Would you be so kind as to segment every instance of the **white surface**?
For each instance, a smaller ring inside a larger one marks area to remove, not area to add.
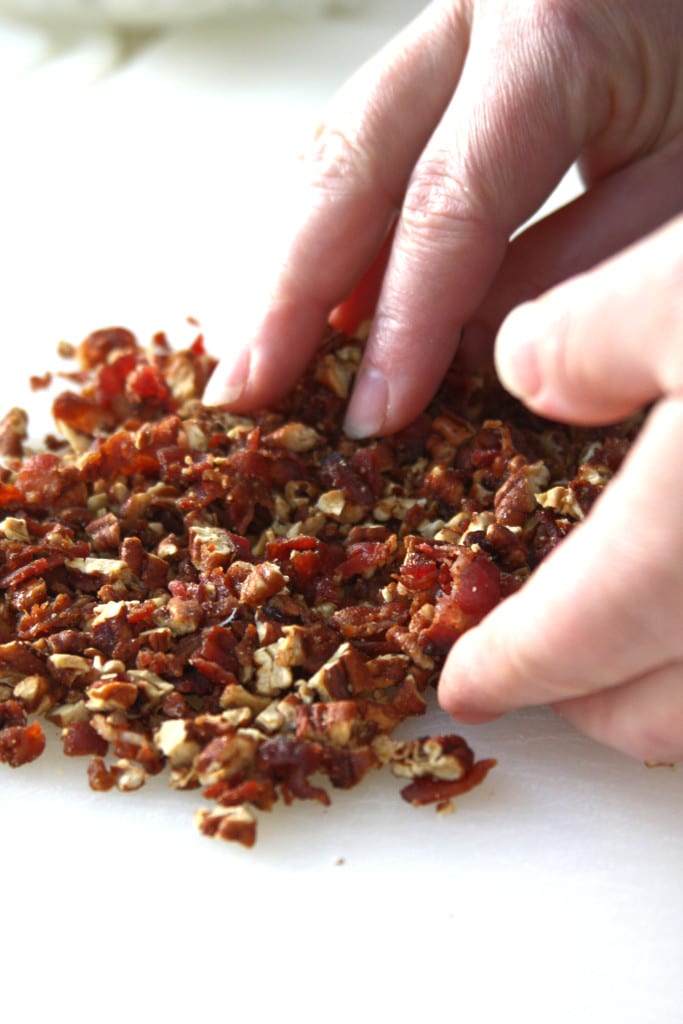
[[[645,768],[583,739],[549,713],[539,709],[465,732],[480,756],[498,756],[499,764],[481,789],[459,800],[456,814],[443,817],[402,804],[395,779],[376,774],[355,792],[335,794],[331,810],[303,804],[262,816],[257,847],[251,852],[202,839],[193,829],[191,817],[202,796],[168,792],[160,780],[137,794],[91,794],[82,761],[67,761],[55,752],[20,770],[0,769],[3,886],[0,909],[1,1020],[49,1020],[64,1014],[72,1021],[217,1020],[446,1020],[621,1024],[676,1024],[683,1014],[683,771]],[[0,165],[0,318],[5,356],[0,391],[1,409],[23,397],[26,375],[56,366],[55,342],[119,321],[146,335],[162,327],[184,341],[184,316],[228,322],[232,295],[248,286],[272,228],[274,164],[310,130],[320,105],[348,70],[377,46],[417,3],[379,4],[363,17],[298,24],[265,20],[224,30],[147,39],[136,48],[106,36],[46,40],[15,32],[16,74],[0,95],[3,159]],[[447,730],[451,724],[435,709],[418,730]]]

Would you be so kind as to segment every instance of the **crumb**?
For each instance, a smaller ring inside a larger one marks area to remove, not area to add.
[[[52,375],[49,371],[42,375],[30,375],[29,382],[30,389],[34,392],[48,388],[52,382]]]
[[[66,359],[71,359],[75,357],[76,351],[76,346],[66,340],[62,340],[58,343],[57,352],[60,357]]]

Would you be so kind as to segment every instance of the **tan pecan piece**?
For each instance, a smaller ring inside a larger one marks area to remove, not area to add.
[[[240,600],[244,603],[253,607],[258,607],[277,594],[285,588],[288,581],[277,565],[271,562],[266,561],[253,566],[243,583],[240,592]]]
[[[256,839],[256,832],[257,824],[254,815],[245,807],[219,807],[211,809],[201,808],[195,813],[195,825],[203,835],[224,840],[237,842],[246,847],[253,847]]]

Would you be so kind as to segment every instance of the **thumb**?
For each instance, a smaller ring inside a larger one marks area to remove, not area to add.
[[[683,216],[678,217],[660,230],[584,274],[553,288],[539,299],[517,307],[504,321],[496,341],[496,366],[503,385],[540,415],[578,423],[607,423],[623,418],[657,397],[682,391],[683,381]]]

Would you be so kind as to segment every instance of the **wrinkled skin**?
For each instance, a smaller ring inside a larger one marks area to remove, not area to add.
[[[522,591],[507,600],[453,646],[438,690],[443,707],[461,720],[478,721],[524,706],[549,703],[584,732],[640,759],[663,761],[683,760],[683,518],[680,513],[683,478],[679,439],[683,430],[683,195],[683,6],[676,0],[480,0],[432,2],[414,22],[340,89],[301,164],[299,190],[257,321],[245,328],[242,347],[217,368],[206,399],[245,411],[271,400],[292,384],[311,355],[331,310],[354,290],[378,256],[385,270],[373,325],[347,416],[347,432],[356,437],[393,432],[414,418],[429,400],[459,343],[462,357],[478,360],[495,345],[496,364],[505,385],[539,413],[577,423],[607,423],[652,403],[645,428],[629,459],[581,528],[547,560]],[[587,187],[584,196],[509,240],[578,159]]]

